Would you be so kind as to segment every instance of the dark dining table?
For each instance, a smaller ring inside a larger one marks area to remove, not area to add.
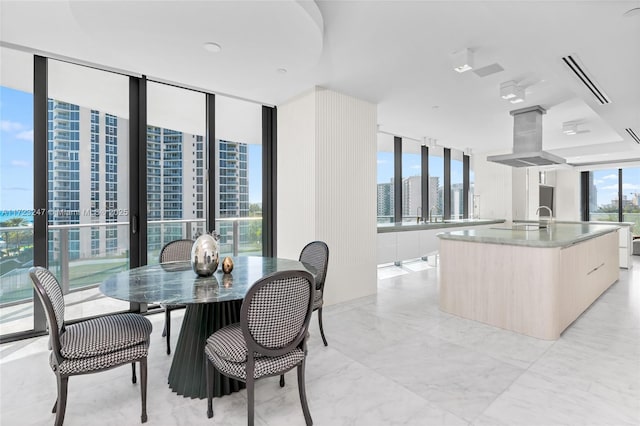
[[[151,304],[156,302],[163,305],[186,304],[186,309],[168,377],[169,387],[175,392],[186,397],[197,398],[206,398],[205,358],[204,351],[207,338],[217,330],[225,326],[239,321],[240,308],[244,297],[251,286],[259,279],[274,272],[288,270],[306,270],[315,275],[315,269],[311,266],[295,260],[271,257],[249,256],[238,256],[233,258],[234,267],[230,274],[223,274],[221,268],[210,277],[200,277],[196,275],[189,262],[174,262],[144,266],[120,272],[109,277],[100,284],[100,291],[106,296],[125,301]],[[214,396],[226,395],[244,388],[244,383],[229,378],[215,371],[214,378]]]

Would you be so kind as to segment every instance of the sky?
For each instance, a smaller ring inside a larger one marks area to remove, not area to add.
[[[594,181],[597,191],[597,206],[612,204],[612,200],[617,200],[618,196],[618,169],[608,169],[606,170],[599,170],[593,171],[594,177]],[[640,166],[633,168],[627,168],[623,169],[623,182],[622,187],[623,197],[625,194],[630,201],[633,193],[640,193]]]
[[[0,210],[32,209],[33,204],[33,117],[32,94],[11,89],[0,86]]]

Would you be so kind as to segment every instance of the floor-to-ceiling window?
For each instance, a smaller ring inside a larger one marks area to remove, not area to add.
[[[402,215],[403,221],[412,222],[416,222],[424,216],[424,212],[422,212],[421,177],[421,144],[405,137],[402,142]]]
[[[382,133],[378,133],[377,138],[377,224],[393,222],[394,212],[394,140],[393,136]]]
[[[439,146],[433,146],[429,148],[429,219],[433,221],[442,219],[444,214],[444,149]]]
[[[48,267],[56,275],[68,297],[67,305],[75,307],[67,309],[66,319],[70,319],[127,309],[130,304],[108,299],[102,304],[84,304],[79,302],[99,294],[96,289],[103,279],[117,271],[129,268],[129,102],[129,78],[121,75],[50,59],[48,63],[48,178],[47,210],[48,226]]]
[[[191,239],[205,231],[207,200],[207,184],[206,173],[207,169],[206,118],[205,94],[160,83],[147,82],[147,135],[146,139],[147,167],[147,264],[157,263],[162,246],[170,241],[181,239]]]
[[[604,170],[595,170],[590,172],[589,179],[589,220],[594,221],[609,221],[618,222],[619,218],[618,212],[619,198],[619,194],[618,169],[606,169]]]
[[[464,215],[463,214],[464,193],[463,186],[463,155],[462,151],[455,150],[451,149],[451,169],[450,173],[451,177],[451,213],[450,215],[451,219],[462,219]]]
[[[0,308],[2,312],[0,319],[0,335],[33,329],[33,293],[27,271],[33,262],[33,223],[35,214],[45,214],[41,211],[34,211],[33,154],[33,55],[1,47],[2,69],[0,76],[0,254]]]
[[[215,95],[216,165],[216,199],[214,204],[216,221],[215,228],[220,236],[221,251],[226,254],[247,254],[259,255],[263,253],[262,240],[263,223],[262,200],[262,105],[225,96]]]
[[[640,167],[633,168],[626,168],[622,169],[622,220],[625,222],[633,222],[632,233],[635,235],[640,235]]]

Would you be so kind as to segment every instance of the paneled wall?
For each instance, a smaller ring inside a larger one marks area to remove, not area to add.
[[[353,299],[375,293],[377,287],[376,264],[376,134],[377,118],[376,105],[323,88],[314,89],[278,106],[278,257],[297,258],[301,249],[307,242],[317,239],[327,242],[330,249],[329,270],[326,283],[325,303],[330,304]]]

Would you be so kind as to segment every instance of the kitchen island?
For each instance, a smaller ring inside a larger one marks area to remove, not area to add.
[[[485,228],[440,233],[440,291],[439,295],[440,309],[446,312],[541,339],[554,340],[611,285],[617,281],[619,272],[618,227],[614,225],[551,223],[507,223]]]

